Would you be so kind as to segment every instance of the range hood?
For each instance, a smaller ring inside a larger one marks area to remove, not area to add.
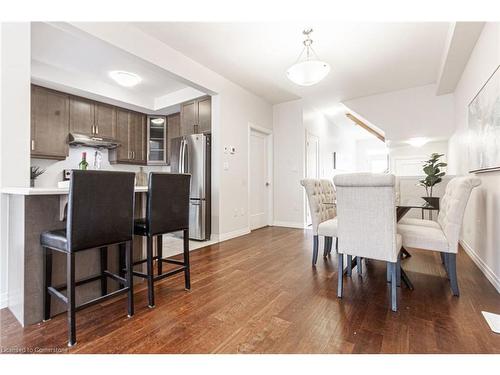
[[[117,141],[113,139],[93,136],[89,136],[84,134],[76,133],[70,133],[69,136],[69,142],[68,142],[70,146],[85,146],[97,148],[113,149],[121,145]]]

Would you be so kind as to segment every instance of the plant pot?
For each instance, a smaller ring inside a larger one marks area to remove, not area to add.
[[[30,187],[33,188],[35,187],[35,179],[30,179]]]
[[[439,210],[439,197],[422,197],[429,205]]]

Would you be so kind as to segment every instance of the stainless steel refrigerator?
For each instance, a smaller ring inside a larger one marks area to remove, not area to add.
[[[189,231],[190,235],[190,239],[201,240],[210,240],[211,231],[211,139],[209,134],[194,134],[172,139],[170,151],[171,173],[191,173],[190,206],[190,227]]]

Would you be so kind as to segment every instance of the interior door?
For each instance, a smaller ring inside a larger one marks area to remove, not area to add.
[[[306,178],[319,179],[319,139],[318,137],[307,132],[306,135]],[[310,214],[309,206],[306,201],[306,224],[311,226],[312,222]]]
[[[269,225],[270,201],[270,196],[269,167],[268,135],[252,129],[250,133],[250,182],[249,180],[250,188],[250,208],[250,229],[252,230]]]

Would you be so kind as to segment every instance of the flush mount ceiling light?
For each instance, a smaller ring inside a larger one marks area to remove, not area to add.
[[[142,81],[142,78],[136,74],[130,72],[122,71],[111,71],[110,73],[109,71],[109,76],[115,81],[122,86],[127,87],[132,87],[136,85]]]
[[[152,123],[156,125],[160,125],[164,123],[166,121],[162,118],[155,118],[151,120]]]
[[[414,147],[421,147],[425,145],[425,144],[429,142],[429,139],[428,139],[424,137],[414,137],[416,138],[411,138],[405,142],[407,143]]]
[[[303,40],[304,47],[295,64],[288,68],[287,73],[287,77],[293,82],[302,86],[310,86],[316,84],[326,77],[330,70],[329,64],[318,59],[318,58],[312,47],[313,40],[309,37],[313,30],[311,29],[307,29],[302,32],[306,36],[304,42]]]

